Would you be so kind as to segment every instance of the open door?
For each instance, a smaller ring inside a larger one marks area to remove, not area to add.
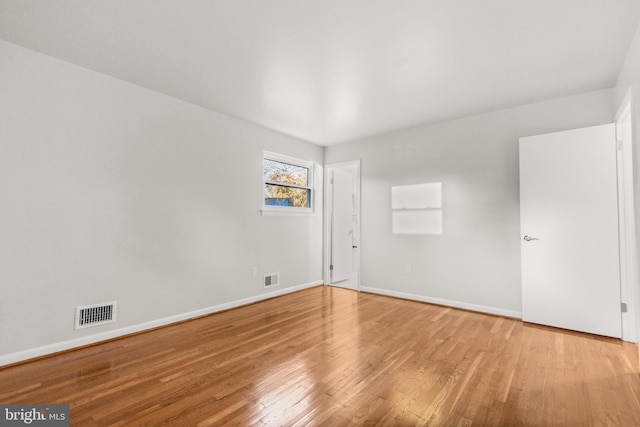
[[[615,126],[611,124],[520,139],[520,189],[523,321],[614,337],[621,337],[620,275],[619,266]]]
[[[350,279],[353,274],[353,226],[352,222],[353,206],[353,178],[351,173],[339,170],[332,170],[332,206],[331,263],[330,268],[332,284],[344,281]]]
[[[359,180],[359,162],[350,162],[336,165],[326,165],[328,179],[327,206],[326,216],[328,220],[327,245],[328,250],[327,257],[328,261],[327,270],[328,283],[332,285],[352,289],[358,289],[359,255],[358,228],[359,220],[358,198]]]

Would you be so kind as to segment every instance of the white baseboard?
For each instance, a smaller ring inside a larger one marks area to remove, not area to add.
[[[0,356],[0,367],[11,364],[55,353],[72,349],[131,334],[210,314],[278,296],[315,286],[323,284],[323,280],[319,280],[300,285],[286,288],[226,303],[147,322],[66,341],[47,345]]]
[[[361,286],[359,290],[366,292],[412,300],[440,305],[469,310],[479,312],[503,316],[522,319],[522,313],[518,311],[507,310],[498,308],[472,304],[451,300],[429,297],[420,295],[375,288]]]

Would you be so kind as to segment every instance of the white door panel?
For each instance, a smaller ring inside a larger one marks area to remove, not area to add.
[[[341,282],[350,279],[353,273],[353,221],[352,217],[353,211],[353,177],[351,173],[335,169],[333,173],[332,198],[332,231],[331,263],[332,267],[331,274],[331,283]]]
[[[520,175],[523,320],[557,327],[609,336],[621,337],[616,169],[615,129],[613,124],[520,139]],[[525,235],[533,240],[525,240]]]

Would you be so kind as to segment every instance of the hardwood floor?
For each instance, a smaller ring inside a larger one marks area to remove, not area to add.
[[[196,426],[223,425],[260,426],[427,425],[548,426],[640,426],[640,376],[628,360],[621,341],[526,324],[515,320],[329,287],[318,287],[188,322],[42,360],[0,370],[0,403],[69,403],[71,410],[71,426]]]

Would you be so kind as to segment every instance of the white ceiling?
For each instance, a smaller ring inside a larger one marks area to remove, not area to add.
[[[639,0],[170,0],[0,0],[0,38],[156,91],[325,146],[421,124],[435,122],[581,92],[613,87],[640,18]]]

